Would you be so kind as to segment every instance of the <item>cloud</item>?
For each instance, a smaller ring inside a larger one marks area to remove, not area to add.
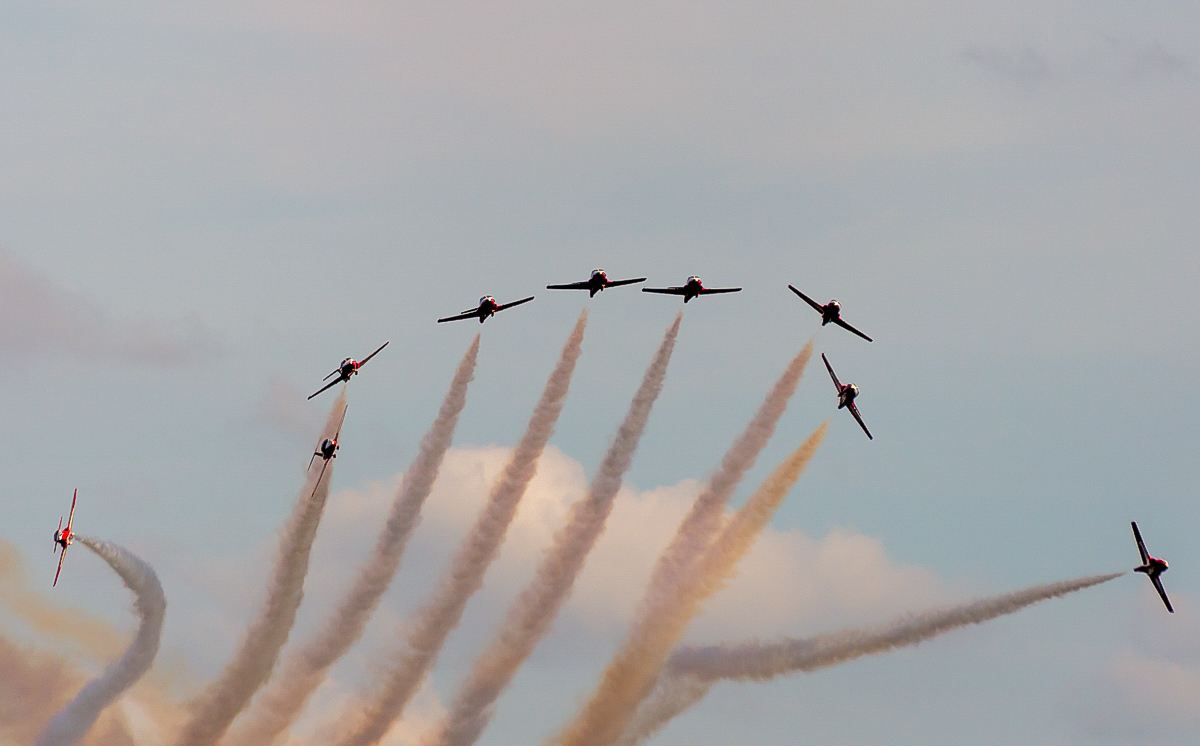
[[[1072,695],[1077,722],[1091,742],[1153,744],[1192,744],[1200,727],[1200,612],[1189,595],[1176,591],[1171,595],[1176,614],[1167,614],[1149,583],[1144,583],[1139,593],[1137,610],[1131,620],[1127,633],[1131,643],[1113,652],[1107,661],[1078,684]]]
[[[192,364],[212,356],[218,350],[215,341],[197,319],[169,324],[151,321],[114,320],[98,305],[86,297],[60,288],[0,248],[0,357],[11,359],[62,353],[83,362],[107,364],[127,364],[156,367],[174,367]]]
[[[996,48],[969,47],[961,56],[963,61],[975,66],[1002,81],[1013,84],[1026,91],[1035,90],[1049,80],[1051,76],[1050,62],[1044,54],[1029,45],[1024,45],[1019,50],[1013,51]]]
[[[944,599],[942,584],[931,570],[894,564],[877,539],[841,529],[816,540],[797,530],[767,529],[743,563],[738,577],[708,603],[692,631],[699,636],[773,635],[835,622],[872,619],[929,605]],[[563,611],[576,623],[597,632],[623,627],[632,617],[656,558],[667,544],[702,485],[693,479],[643,491],[626,486],[619,494],[604,533],[589,558]],[[581,464],[550,446],[544,454],[512,526],[500,556],[485,581],[485,592],[510,596],[524,586],[555,531],[563,524],[570,505],[586,493],[586,474]],[[436,542],[450,547],[475,519],[492,482],[508,458],[509,448],[492,447],[451,449],[426,506],[421,531],[437,535]],[[333,497],[323,528],[326,533],[322,555],[331,559],[349,554],[362,542],[362,526],[376,524],[385,513],[394,491],[390,485],[374,484],[363,490],[346,490]],[[341,570],[331,569],[322,574],[322,585],[337,587]],[[803,499],[804,487],[800,485],[790,499]]]

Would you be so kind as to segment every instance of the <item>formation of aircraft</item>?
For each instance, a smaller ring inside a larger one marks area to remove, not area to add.
[[[679,295],[683,296],[685,304],[693,298],[703,295],[739,292],[741,288],[706,288],[698,276],[689,276],[684,286],[675,286],[663,288],[642,288],[643,292],[660,294]]]
[[[61,571],[67,548],[72,544],[75,538],[75,534],[72,529],[73,521],[73,516],[76,504],[78,490],[76,488],[73,495],[72,504],[65,529],[62,524],[62,517],[60,516],[59,526],[54,535],[55,552],[61,551],[55,577],[52,586],[56,586]]]
[[[828,304],[820,305],[793,286],[789,284],[788,288],[822,315],[822,326],[833,323],[853,333],[869,342],[874,341],[868,336],[841,319],[840,315],[841,305],[837,300],[831,300]]]
[[[1170,567],[1165,560],[1151,556],[1147,551],[1136,522],[1130,522],[1143,564],[1133,569],[1147,576],[1160,596],[1168,612],[1174,612],[1159,576]],[[822,352],[821,357],[837,392],[838,409],[847,409],[869,439],[874,440],[855,403],[860,391],[857,385],[841,383],[826,355]],[[608,288],[645,282],[646,277],[611,281],[603,269],[594,269],[587,281],[545,286],[555,290],[587,290],[590,297]],[[739,292],[741,287],[707,288],[698,276],[690,276],[684,285],[661,288],[642,288],[642,292],[683,296],[684,303],[702,295]],[[835,299],[824,305],[818,303],[789,283],[788,288],[822,316],[822,326],[833,323],[870,342],[871,338],[841,318],[841,306]],[[478,318],[481,323],[498,312],[534,300],[532,296],[501,305],[491,296],[483,296],[476,308],[466,310],[457,315],[438,319],[438,323]],[[309,397],[310,400],[338,383],[345,382],[358,373],[360,368],[390,343],[386,342],[361,361],[347,358],[323,380],[330,381]],[[65,528],[60,515],[59,527],[54,534],[55,551],[60,554],[53,585],[57,585],[67,549],[74,541],[73,520],[78,492],[77,488],[73,495],[69,516]],[[318,456],[324,461],[317,482],[318,486],[330,462],[340,448],[339,439],[346,412],[344,407],[341,420],[332,439],[324,437],[310,459],[309,470]]]
[[[854,402],[860,392],[856,384],[841,384],[826,356],[823,352],[821,357],[837,390],[838,402],[838,409],[847,408],[869,439],[874,439],[866,426]]]
[[[1142,564],[1134,569],[1134,571],[1146,574],[1154,586],[1166,607],[1169,613],[1173,613],[1173,609],[1161,582],[1159,576],[1168,569],[1169,565],[1165,560],[1153,557],[1147,551],[1136,522],[1131,522],[1132,528],[1141,558]]]
[[[523,299],[505,304],[499,304],[493,296],[484,296],[480,298],[478,307],[466,310],[457,315],[438,319],[438,323],[449,322],[474,318],[478,318],[481,323],[498,312],[534,300],[534,295]]]
[[[352,376],[357,374],[360,368],[389,344],[390,339],[361,361],[357,361],[352,358],[348,358],[344,359],[337,369],[327,376],[323,380],[327,381],[335,376],[336,378],[308,397],[309,400],[339,383],[349,381]]]
[[[644,282],[647,278],[637,278],[613,281],[608,279],[606,271],[600,269],[594,269],[588,281],[555,285],[546,285],[547,289],[566,290],[580,289],[589,291],[589,297],[594,297],[595,294],[608,288]]]

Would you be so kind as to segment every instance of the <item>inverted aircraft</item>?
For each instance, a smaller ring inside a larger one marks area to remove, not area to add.
[[[833,323],[861,337],[869,342],[874,341],[869,337],[840,318],[841,304],[836,300],[831,300],[828,304],[820,305],[793,286],[789,284],[789,289],[815,309],[822,315],[822,326]]]
[[[323,379],[327,381],[335,376],[335,378],[316,392],[308,397],[309,400],[339,383],[349,381],[352,376],[357,374],[360,368],[364,365],[380,351],[389,344],[390,341],[385,341],[385,343],[361,361],[357,361],[352,358],[347,358],[342,361],[338,368]]]
[[[621,280],[609,280],[605,271],[601,269],[594,269],[588,281],[556,285],[548,285],[546,289],[555,289],[572,290],[577,289],[589,291],[589,297],[593,297],[597,293],[607,288],[644,282],[647,278],[637,278]]]
[[[54,534],[55,553],[61,548],[61,552],[55,577],[52,585],[56,586],[65,556],[66,550],[73,542],[76,536],[72,529],[73,518],[77,497],[77,487],[73,495],[72,503],[66,527],[63,527],[61,515],[58,528]]]
[[[469,319],[470,318],[478,318],[481,323],[498,312],[534,300],[533,296],[505,304],[498,304],[495,298],[491,296],[484,296],[480,298],[478,307],[465,310],[457,315],[438,319],[438,323]]]
[[[690,276],[684,286],[673,286],[665,288],[642,288],[643,292],[674,295],[682,295],[686,304],[693,298],[703,295],[725,293],[739,292],[741,288],[706,288],[698,276]]]
[[[1170,567],[1165,560],[1154,557],[1148,554],[1136,522],[1131,522],[1132,529],[1136,540],[1143,565],[1134,568],[1134,571],[1146,574],[1154,586],[1169,612],[1173,614],[1173,608],[1162,585],[1159,576]]]
[[[838,409],[847,408],[869,439],[873,439],[860,414],[854,401],[860,392],[856,384],[841,384],[823,352],[821,356],[838,392]]]

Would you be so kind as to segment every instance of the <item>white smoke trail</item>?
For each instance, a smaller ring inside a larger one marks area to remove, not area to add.
[[[813,343],[811,339],[797,354],[764,400],[751,422],[722,458],[721,467],[698,497],[668,546],[656,563],[635,622],[636,626],[655,614],[657,600],[668,598],[681,580],[686,577],[690,567],[706,550],[720,527],[728,501],[746,471],[753,467],[758,456],[771,437],[812,355]]]
[[[467,601],[482,584],[483,576],[495,557],[518,505],[537,469],[537,463],[561,411],[581,348],[587,317],[586,308],[578,320],[530,420],[526,431],[492,490],[485,508],[445,572],[433,597],[404,628],[404,644],[367,700],[347,706],[320,741],[341,746],[367,746],[380,740],[414,694],[439,652],[447,636],[458,624]]]
[[[487,648],[476,658],[471,671],[461,686],[446,717],[423,742],[431,746],[467,746],[475,742],[491,718],[493,704],[540,640],[547,632],[569,594],[587,557],[603,530],[658,395],[661,391],[682,318],[681,313],[668,329],[634,397],[629,410],[602,462],[586,497],[572,506],[567,523],[555,535],[553,544],[542,559],[532,580],[510,607],[505,622]]]
[[[68,746],[75,743],[87,733],[105,708],[142,677],[151,666],[157,653],[166,609],[166,600],[157,576],[148,564],[121,547],[88,537],[79,536],[78,540],[106,561],[135,595],[135,610],[141,621],[136,636],[122,657],[84,687],[69,704],[51,719],[37,740],[37,746]]]
[[[734,574],[738,563],[750,549],[810,460],[823,440],[828,426],[827,420],[775,469],[729,521],[706,552],[695,561],[669,595],[655,601],[654,612],[633,628],[603,674],[600,685],[582,711],[560,733],[556,742],[569,746],[609,746],[621,737],[641,701],[649,694],[670,651],[682,636],[704,601],[723,587]]]
[[[952,607],[903,616],[884,626],[873,629],[848,629],[803,639],[789,639],[768,643],[753,641],[739,644],[685,647],[672,655],[652,696],[644,701],[619,742],[619,746],[636,746],[652,736],[670,720],[702,699],[714,683],[722,679],[766,681],[778,675],[812,671],[837,665],[863,656],[888,652],[900,647],[912,646],[946,632],[1017,612],[1033,604],[1103,583],[1126,573],[1112,573],[1045,584]]]
[[[480,340],[478,334],[460,363],[435,421],[422,439],[418,454],[405,474],[388,518],[373,550],[360,569],[351,588],[317,634],[291,653],[265,690],[260,694],[239,724],[223,742],[228,746],[259,746],[270,743],[294,721],[331,666],[358,640],[397,571],[409,537],[419,521],[422,508],[436,478],[465,404],[468,387],[473,378]]]
[[[324,462],[319,458],[310,463],[305,484],[280,537],[279,553],[264,603],[257,616],[251,623],[239,648],[220,674],[198,698],[191,718],[185,725],[176,742],[180,746],[209,746],[221,738],[233,720],[268,678],[287,639],[303,597],[303,583],[307,572],[311,548],[328,495],[334,461]],[[333,439],[340,428],[345,412],[345,386],[333,404],[318,443],[325,438]]]

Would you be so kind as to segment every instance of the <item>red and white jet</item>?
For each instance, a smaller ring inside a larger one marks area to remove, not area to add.
[[[499,304],[493,296],[482,296],[477,308],[466,310],[457,315],[438,319],[438,323],[469,319],[470,318],[478,318],[481,323],[498,312],[534,300],[533,296],[505,304]]]
[[[664,288],[642,288],[643,292],[674,295],[683,295],[685,304],[693,298],[703,295],[738,292],[743,288],[706,288],[698,276],[690,276],[684,286],[675,286]]]
[[[72,530],[73,518],[77,496],[77,487],[73,496],[69,517],[65,529],[62,524],[62,517],[60,516],[59,526],[54,535],[55,553],[61,548],[61,552],[55,577],[52,585],[56,586],[65,556],[66,550],[73,542],[76,535]]]
[[[841,304],[835,299],[822,306],[790,284],[789,289],[815,309],[822,315],[822,326],[833,323],[861,337],[869,342],[873,341],[871,338],[842,320],[840,316]]]
[[[613,281],[608,279],[606,272],[601,269],[594,269],[588,281],[556,285],[548,285],[546,289],[562,289],[566,290],[579,289],[589,291],[589,297],[593,297],[597,293],[607,288],[643,282],[648,278],[637,278]]]
[[[344,359],[337,369],[323,379],[327,381],[335,376],[335,378],[316,392],[308,397],[309,400],[339,383],[349,381],[352,376],[357,374],[360,368],[364,365],[381,350],[388,345],[390,341],[385,341],[385,343],[361,361],[357,361],[352,358],[348,358]]]
[[[873,439],[862,418],[854,402],[860,392],[857,386],[853,384],[841,384],[823,352],[822,358],[838,392],[838,409],[847,408],[863,430],[869,439]]]
[[[1134,568],[1134,571],[1146,574],[1154,586],[1169,612],[1173,614],[1173,608],[1161,583],[1159,576],[1170,567],[1165,560],[1154,557],[1148,554],[1136,522],[1131,522],[1132,529],[1136,540],[1143,565]]]

